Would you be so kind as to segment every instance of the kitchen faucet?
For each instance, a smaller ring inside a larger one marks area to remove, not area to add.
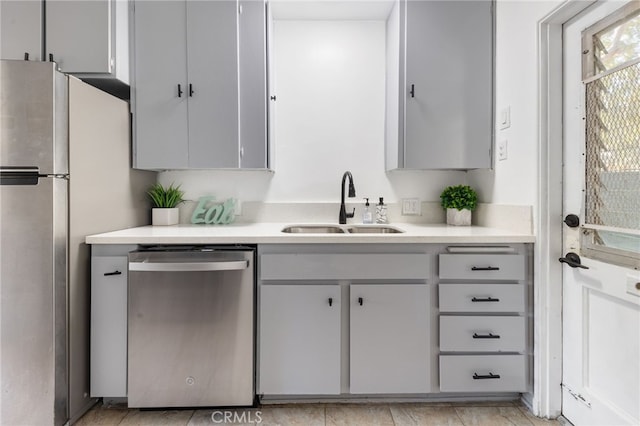
[[[347,213],[345,206],[345,183],[348,176],[349,182],[349,190],[348,197],[352,198],[356,196],[355,188],[353,182],[353,178],[351,172],[347,171],[343,174],[341,188],[341,203],[339,215],[339,224],[346,224],[347,218],[353,218],[355,214],[355,207],[352,213]]]

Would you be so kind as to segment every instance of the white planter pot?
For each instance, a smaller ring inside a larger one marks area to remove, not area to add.
[[[157,226],[163,226],[174,225],[179,223],[179,208],[152,208],[152,225]]]
[[[465,226],[471,226],[471,210],[466,209],[460,210],[453,208],[447,208],[446,222],[448,225]]]

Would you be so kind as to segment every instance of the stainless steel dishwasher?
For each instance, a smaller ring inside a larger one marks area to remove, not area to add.
[[[166,246],[145,249],[129,253],[128,327],[128,407],[250,406],[254,399],[254,266],[255,250],[245,247],[177,247]]]

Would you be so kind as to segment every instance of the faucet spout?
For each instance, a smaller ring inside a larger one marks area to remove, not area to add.
[[[349,182],[348,197],[352,198],[356,196],[355,187],[353,181],[353,177],[350,171],[346,171],[343,175],[342,179],[341,188],[341,203],[339,215],[339,224],[346,224],[347,218],[353,218],[355,214],[355,209],[354,207],[353,212],[349,213],[346,212],[345,199],[345,185],[347,178]]]

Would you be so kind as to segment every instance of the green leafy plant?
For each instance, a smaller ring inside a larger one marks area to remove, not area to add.
[[[147,192],[147,194],[150,198],[154,208],[174,208],[183,201],[184,191],[180,190],[180,186],[175,186],[172,184],[168,187],[164,187],[160,184],[156,182]]]
[[[477,205],[477,194],[470,186],[464,185],[458,185],[456,186],[449,186],[443,190],[440,196],[441,200],[441,204],[443,208],[454,208],[458,210],[467,209],[473,211]]]

